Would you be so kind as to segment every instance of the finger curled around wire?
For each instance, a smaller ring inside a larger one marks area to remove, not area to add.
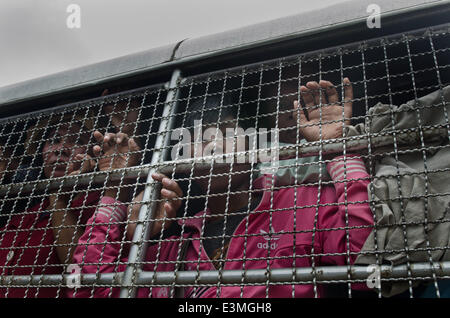
[[[116,134],[114,133],[108,132],[104,134],[103,135],[100,131],[96,130],[93,135],[95,140],[99,146],[100,144],[103,149],[104,147],[104,151],[105,151],[115,144],[115,142]]]
[[[120,133],[116,133],[114,137],[115,139],[115,143],[118,145],[127,145],[129,138],[127,134],[126,133],[118,132]]]
[[[70,163],[69,170],[69,175],[74,175],[86,173],[90,172],[94,170],[96,165],[95,161],[92,157],[87,154],[79,154],[75,156],[74,161]]]
[[[142,158],[142,153],[140,152],[141,148],[136,141],[132,138],[131,137],[128,141],[128,150],[132,153],[129,158],[129,164],[132,166],[137,165],[141,162]]]
[[[96,130],[95,132],[94,130],[93,136],[96,141],[96,142],[101,143],[102,143],[104,136],[100,131]]]
[[[308,120],[304,112],[304,110],[300,103],[296,100],[294,102],[294,110],[293,115],[295,120],[297,120],[297,117],[301,125],[307,124]]]
[[[96,130],[93,135],[95,140],[97,144],[93,146],[93,153],[95,157],[100,157],[103,153],[103,143],[104,135],[100,132],[97,130]]]
[[[103,143],[103,148],[106,153],[110,148],[114,147],[117,142],[117,135],[114,133],[109,133],[111,132],[104,134]]]
[[[100,157],[104,154],[101,146],[99,145],[94,145],[92,149],[94,156],[95,157]]]
[[[319,83],[319,85],[323,90],[327,97],[328,101],[330,105],[335,105],[339,104],[339,96],[337,91],[335,87],[332,82],[324,80],[320,80]]]
[[[93,148],[93,153],[95,157],[100,157],[102,156],[113,148],[116,142],[116,134],[114,133],[107,133],[103,134],[99,131],[95,131],[93,135],[97,143]]]
[[[179,185],[176,181],[169,178],[163,174],[159,173],[155,173],[151,175],[153,179],[162,183],[163,189],[162,187],[161,193],[162,197],[172,200],[183,196],[183,192]]]

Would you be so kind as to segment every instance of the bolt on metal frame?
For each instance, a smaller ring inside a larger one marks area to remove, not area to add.
[[[221,297],[221,287],[240,286],[243,297],[243,286],[255,284],[266,286],[266,297],[272,284],[292,285],[292,297],[297,284],[313,284],[316,297],[319,284],[346,283],[348,296],[352,297],[351,283],[365,283],[368,276],[367,266],[316,266],[315,257],[326,256],[313,249],[308,257],[312,260],[312,268],[298,268],[272,269],[269,263],[276,258],[268,247],[265,268],[251,269],[244,263],[242,270],[225,270],[225,252],[222,247],[219,268],[215,271],[202,271],[200,257],[195,264],[195,270],[156,271],[158,264],[166,261],[157,256],[153,271],[144,271],[147,247],[152,244],[160,244],[165,241],[164,230],[158,238],[149,238],[159,198],[159,185],[152,180],[151,173],[158,171],[174,178],[176,173],[185,173],[188,177],[175,179],[187,182],[189,191],[194,181],[200,179],[194,175],[194,169],[208,171],[208,192],[201,195],[186,194],[183,214],[173,221],[196,218],[188,214],[190,200],[203,199],[207,201],[213,196],[210,192],[212,178],[219,175],[213,173],[213,160],[223,156],[180,159],[168,159],[171,148],[171,134],[176,128],[179,115],[183,126],[188,113],[179,104],[190,105],[194,99],[203,99],[204,107],[209,96],[219,96],[220,102],[215,111],[220,112],[229,105],[224,105],[224,96],[230,93],[237,94],[237,119],[229,122],[237,129],[239,120],[254,119],[242,117],[241,109],[256,106],[256,128],[261,120],[273,114],[276,118],[276,129],[280,125],[278,115],[286,113],[281,104],[282,98],[296,96],[300,101],[300,93],[285,94],[281,92],[282,84],[293,80],[302,85],[309,78],[325,79],[333,75],[342,81],[346,72],[361,72],[362,79],[353,82],[353,86],[362,86],[363,98],[354,97],[353,103],[364,106],[364,112],[352,117],[356,121],[377,119],[368,115],[371,102],[378,98],[387,100],[391,106],[404,94],[412,95],[416,103],[422,93],[438,89],[441,93],[441,105],[416,108],[418,127],[374,133],[367,130],[363,135],[300,144],[299,135],[296,133],[296,144],[279,146],[280,159],[296,159],[318,155],[318,161],[311,164],[321,167],[330,161],[323,156],[331,154],[356,152],[368,162],[371,181],[375,179],[373,165],[380,155],[394,156],[398,163],[400,156],[418,151],[423,155],[424,171],[408,174],[425,176],[424,194],[414,197],[405,197],[401,191],[400,180],[405,175],[397,165],[397,174],[393,175],[399,186],[398,197],[391,199],[399,202],[403,219],[399,225],[403,228],[407,261],[405,265],[392,267],[379,263],[382,283],[406,280],[410,297],[414,294],[413,283],[417,281],[432,281],[439,297],[438,279],[449,279],[449,262],[438,263],[431,258],[431,251],[438,249],[447,250],[448,246],[431,247],[429,239],[423,251],[429,256],[421,264],[409,261],[407,227],[415,224],[405,218],[404,199],[424,199],[426,234],[428,226],[449,220],[428,220],[429,199],[435,196],[448,196],[450,193],[429,194],[429,175],[435,173],[448,173],[448,169],[430,170],[427,166],[427,151],[436,151],[447,148],[448,144],[432,144],[435,140],[450,139],[450,127],[442,90],[449,83],[441,78],[441,72],[448,71],[450,64],[439,64],[440,59],[449,55],[450,46],[436,48],[435,42],[441,37],[449,37],[449,25],[412,32],[406,35],[386,37],[368,41],[357,46],[351,45],[216,72],[183,78],[179,69],[173,72],[171,80],[166,87],[157,86],[123,93],[2,121],[1,136],[6,138],[5,144],[14,149],[1,180],[9,173],[17,176],[19,170],[7,169],[17,160],[20,165],[30,159],[23,155],[15,155],[20,147],[31,147],[22,143],[27,131],[33,136],[41,132],[30,123],[55,120],[58,124],[45,126],[40,143],[57,139],[43,136],[52,128],[57,130],[66,124],[70,126],[92,121],[97,129],[101,120],[106,120],[105,132],[113,126],[110,117],[88,112],[112,102],[117,108],[118,100],[126,100],[125,114],[130,113],[131,96],[141,95],[142,101],[139,110],[139,122],[144,120],[140,113],[146,106],[146,95],[157,94],[149,124],[160,127],[153,134],[153,127],[146,137],[153,136],[152,147],[141,149],[141,154],[151,153],[150,163],[146,163],[143,157],[139,165],[106,172],[91,172],[82,175],[55,177],[56,165],[52,169],[50,178],[29,180],[30,170],[22,169],[26,175],[22,181],[0,185],[2,209],[9,204],[15,209],[21,199],[26,199],[25,210],[30,208],[34,199],[41,200],[55,191],[57,196],[69,195],[68,204],[72,203],[77,194],[98,191],[104,193],[107,181],[119,181],[118,188],[133,188],[133,195],[137,194],[137,186],[144,187],[144,195],[132,242],[122,236],[120,254],[125,254],[125,245],[129,244],[128,259],[125,264],[118,260],[116,266],[125,266],[125,270],[112,273],[81,274],[81,286],[91,288],[93,294],[96,287],[120,288],[120,298],[136,297],[137,288],[149,287],[149,296],[153,296],[152,287],[165,286],[170,289],[169,296],[174,297],[177,287],[195,286],[194,295],[200,294],[208,287],[217,287],[216,297]],[[54,247],[43,244],[44,236],[37,246],[37,252],[33,265],[12,265],[2,268],[0,287],[8,291],[24,287],[29,298],[38,296],[41,289],[56,287],[61,298],[68,274],[46,274],[44,270],[58,265],[49,263],[52,255],[46,255],[44,264],[38,264],[40,249]],[[441,107],[445,113],[444,124],[422,126],[420,110],[431,111]],[[321,168],[318,181],[308,184],[319,187],[315,218],[321,205],[321,188],[332,183],[322,180]],[[416,77],[434,72],[437,84],[417,85]],[[231,189],[231,177],[241,172],[233,170],[238,166],[233,162],[225,174],[229,179],[226,202],[234,193]],[[430,55],[433,63],[430,67],[416,69],[415,59]],[[431,51],[414,53],[411,47],[419,41],[428,41]],[[387,81],[387,92],[375,94],[369,92],[377,81]],[[271,100],[276,100],[276,110],[271,113],[261,113],[261,104]],[[409,68],[395,75],[391,71],[391,65],[405,60]],[[276,85],[276,95],[265,99],[260,92],[267,85]],[[287,79],[282,76],[285,67],[298,67],[297,76]],[[412,89],[394,90],[393,85],[396,80],[412,83]],[[344,60],[355,55],[360,55],[361,63],[344,67]],[[390,48],[399,46],[407,53],[389,58]],[[226,232],[228,207],[227,203],[222,234],[219,238],[224,243],[227,238]],[[386,71],[384,76],[369,77],[374,67],[381,67]],[[243,156],[249,158],[262,149],[230,155],[236,159]],[[317,64],[318,71],[312,73],[302,70],[303,64]],[[180,239],[175,264],[183,264],[181,247],[184,240]],[[370,62],[370,53],[381,49],[382,59]],[[278,75],[273,82],[266,83],[262,80],[269,71]],[[299,186],[296,179],[294,185],[276,186],[272,183],[271,192],[285,188]],[[31,274],[15,275],[16,269],[31,267]],[[69,136],[78,144],[83,135],[79,132]],[[348,220],[346,216],[346,245],[350,244]],[[245,259],[247,251],[247,240],[251,235],[246,233],[243,249]],[[330,61],[339,65],[329,70],[323,65]],[[370,196],[367,203],[372,207],[378,201]],[[275,210],[271,203],[269,212],[270,224]],[[54,206],[45,208],[50,213],[61,211]],[[256,98],[248,100],[248,91],[256,92]],[[299,169],[299,163],[279,167]],[[0,243],[11,230],[6,230],[0,234]],[[311,231],[314,238],[321,230],[314,227]],[[88,205],[87,196],[80,206],[94,208]],[[395,251],[374,250],[376,255]],[[305,206],[294,206],[294,215]],[[337,83],[341,97],[345,87]],[[208,218],[202,217],[202,233]],[[45,229],[54,230],[49,219]],[[19,237],[20,229],[14,233],[14,242]],[[218,83],[220,87],[214,93],[212,86]],[[343,255],[350,261],[350,249]],[[250,172],[251,179],[256,171],[252,165]],[[396,114],[391,109],[392,126]],[[22,212],[22,220],[32,212]],[[67,114],[70,118],[69,122],[61,121]],[[269,240],[280,233],[269,233]],[[69,246],[76,246],[74,235]],[[7,223],[14,217],[13,213],[9,213]],[[76,226],[81,227],[81,213]],[[249,200],[246,213],[251,214]],[[298,256],[294,248],[293,263]],[[12,274],[4,275],[4,270],[11,270]],[[257,192],[251,187],[246,193]],[[68,208],[63,217],[69,212],[76,208]],[[183,222],[181,233],[187,230]],[[93,265],[101,267],[102,260]],[[27,247],[16,252],[23,254]],[[47,167],[42,164],[40,174]],[[65,227],[57,228],[59,234]],[[126,180],[134,180],[131,186]],[[219,122],[214,128],[219,131]],[[131,224],[126,220],[125,228]],[[381,228],[373,226],[375,232]],[[107,226],[115,225],[112,220]],[[319,125],[322,134],[322,120]],[[31,160],[36,161],[37,153]]]

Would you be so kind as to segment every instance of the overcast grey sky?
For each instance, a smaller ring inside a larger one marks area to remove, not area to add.
[[[193,38],[204,35],[216,33],[310,10],[317,9],[348,0],[324,0],[320,1],[290,0],[263,1],[259,0],[83,0],[0,0],[0,87],[61,71],[176,42],[186,38]],[[68,29],[66,21],[70,14],[65,11],[70,4],[78,4],[81,10],[81,28]]]

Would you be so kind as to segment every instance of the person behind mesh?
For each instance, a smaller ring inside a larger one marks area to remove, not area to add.
[[[0,275],[25,275],[58,274],[64,273],[64,265],[68,263],[73,252],[73,244],[77,242],[78,228],[66,228],[64,219],[74,218],[75,225],[80,216],[81,223],[86,223],[87,219],[94,211],[99,199],[99,193],[94,191],[89,193],[81,192],[73,196],[61,194],[54,190],[46,190],[45,193],[32,192],[35,194],[16,198],[16,202],[21,201],[27,201],[22,207],[26,210],[17,211],[18,205],[8,211],[2,211],[3,216],[7,218],[5,226],[0,229]],[[70,114],[60,115],[55,114],[50,117],[40,118],[37,123],[28,130],[24,146],[25,153],[33,159],[34,172],[28,168],[25,177],[16,182],[28,180],[30,174],[35,174],[39,166],[40,179],[47,179],[77,174],[84,170],[87,163],[83,160],[87,154],[87,147],[92,131],[92,120],[84,120],[82,116]],[[17,298],[50,297],[63,296],[65,292],[60,292],[58,288],[2,287],[0,291],[0,297]],[[70,204],[71,212],[66,214],[61,209],[67,209]]]
[[[6,224],[9,214],[19,210],[21,213],[26,206],[26,200],[17,199],[17,195],[8,191],[11,183],[16,183],[37,180],[37,174],[31,172],[30,166],[25,159],[23,145],[26,134],[24,133],[19,134],[15,133],[12,125],[4,124],[0,138],[0,185],[3,185],[3,192],[0,196],[2,200],[0,203],[0,228]],[[26,130],[24,124],[21,124],[17,130],[17,131]]]
[[[176,180],[159,173],[152,174],[152,178],[163,185],[160,192],[161,199],[157,205],[150,235],[151,241],[146,252],[142,270],[153,272],[232,270],[270,269],[352,264],[373,227],[373,218],[368,203],[367,187],[369,180],[363,161],[355,153],[329,157],[326,166],[333,183],[310,186],[301,185],[274,187],[276,175],[262,174],[254,178],[255,163],[210,162],[209,169],[196,165],[192,167],[192,182],[202,189],[206,205],[193,216],[176,217],[185,195]],[[121,240],[126,237],[124,223],[128,230],[139,211],[142,195],[128,207],[113,198],[103,198],[109,205],[99,207],[96,214],[91,217],[74,253],[74,262],[80,266],[82,273],[104,273],[125,271],[128,259],[126,253],[122,253]],[[345,92],[344,104],[340,105],[337,92],[332,83],[326,81],[310,82],[300,88],[304,105],[295,100],[292,106],[294,115],[301,123],[299,133],[309,142],[342,137],[343,113],[347,123],[352,115],[352,88],[349,80],[344,78]],[[137,297],[192,297],[196,298],[235,297],[254,298],[267,297],[326,297],[323,285],[310,284],[245,284],[196,286],[180,287],[172,284],[138,288]],[[196,120],[202,119],[202,128],[215,127],[217,132],[245,124],[237,118],[239,114],[239,103],[224,99],[205,98],[188,106],[185,126],[192,132]],[[118,297],[119,288],[93,286],[80,288],[68,292],[70,297]],[[162,234],[173,222],[178,222],[183,230],[180,235],[162,239]],[[211,146],[209,141],[200,141],[200,152]],[[224,153],[230,153],[226,143],[222,143]],[[359,284],[352,284],[352,288],[360,288]],[[323,104],[321,111],[316,105]],[[108,222],[112,217],[116,222]],[[191,141],[195,144],[193,135]]]

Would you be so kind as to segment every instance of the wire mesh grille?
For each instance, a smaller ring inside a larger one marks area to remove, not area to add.
[[[169,84],[116,93],[105,90],[100,98],[2,120],[0,134],[2,145],[0,260],[2,297],[311,297],[447,297],[450,186],[448,182],[450,127],[448,117],[450,94],[450,29],[447,25],[210,73],[184,78],[177,71]]]

